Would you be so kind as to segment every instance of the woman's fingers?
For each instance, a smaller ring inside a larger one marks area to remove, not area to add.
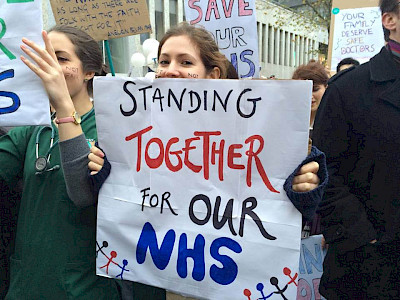
[[[318,172],[319,168],[319,164],[315,161],[312,161],[302,166],[299,171],[298,174],[299,175],[311,172],[312,173],[316,174]]]
[[[28,66],[35,74],[41,78],[45,75],[45,72],[36,65],[29,61],[28,59],[21,55],[20,57],[24,64]]]
[[[44,71],[43,75],[49,72],[49,65],[35,53],[25,46],[21,44],[21,48],[25,53],[30,58],[34,61],[40,70]],[[26,61],[29,61],[27,60],[29,59],[25,58]]]
[[[41,65],[46,65],[48,69],[49,66],[53,67],[57,67],[59,66],[57,60],[54,60],[53,58],[45,48],[43,48],[34,42],[23,37],[22,41],[25,45],[29,47],[37,53],[36,58],[32,57],[33,60],[37,63]],[[48,39],[47,43],[50,48],[50,41]],[[38,60],[42,60],[41,62]],[[25,52],[28,54],[26,51]]]
[[[297,184],[293,184],[292,187],[293,191],[298,192],[307,192],[313,190],[318,187],[318,184],[308,183],[301,183]]]
[[[56,62],[58,61],[53,47],[48,36],[46,31],[42,31],[42,35],[44,43],[45,43],[45,48],[46,50],[52,58],[54,62]]]
[[[91,152],[88,156],[89,160],[90,161],[101,166],[101,168],[104,164],[104,159],[92,153]]]
[[[94,145],[92,145],[91,149],[90,147],[90,152],[97,156],[101,158],[104,158],[105,155],[104,154],[99,148]]]
[[[307,192],[312,190],[318,187],[320,180],[317,174],[319,169],[319,165],[317,162],[313,161],[308,163],[301,167],[298,173],[294,178],[292,184],[292,189],[297,192]]]
[[[91,172],[90,174],[93,175],[97,174],[100,171],[104,164],[104,154],[100,149],[95,146],[92,146],[90,150],[91,152],[88,156],[89,160],[88,167]]]
[[[28,57],[21,56],[21,60],[41,79],[49,97],[51,104],[57,111],[64,106],[68,105],[68,108],[72,107],[73,105],[65,79],[62,67],[58,63],[55,53],[49,38],[45,32],[43,32],[43,38],[46,48],[41,47],[34,42],[23,37],[21,48]]]
[[[319,184],[320,181],[318,175],[310,172],[307,173],[295,176],[293,180],[292,184],[311,183],[312,184]]]
[[[92,175],[97,174],[101,169],[102,167],[103,166],[92,161],[89,161],[88,166],[88,167],[91,172],[90,174]]]

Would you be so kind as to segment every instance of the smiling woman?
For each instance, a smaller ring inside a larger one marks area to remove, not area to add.
[[[215,79],[227,79],[227,69],[230,65],[225,57],[220,52],[211,34],[203,28],[190,25],[186,23],[182,23],[167,32],[160,42],[158,52],[159,65],[157,71],[157,78]],[[286,191],[290,190],[289,197],[297,209],[307,218],[312,217],[327,181],[326,167],[323,155],[318,150],[314,149],[311,154],[293,173],[286,181],[285,186]],[[89,168],[92,174],[101,173],[106,170],[110,171],[110,164],[101,150],[94,146],[91,150]],[[190,299],[150,286],[146,293],[135,293],[134,299],[171,300]],[[167,150],[160,153],[159,157],[155,159],[147,158],[146,164],[158,167],[163,160],[163,155],[169,156],[171,152]],[[138,132],[132,134],[128,138],[137,142],[142,135],[151,130],[152,125]],[[133,117],[139,102],[130,94],[135,107],[130,111],[120,111],[125,115]],[[108,175],[108,172],[100,181],[94,181],[94,190],[98,191]],[[150,87],[143,90],[142,99],[149,99],[151,94]],[[152,140],[160,149],[164,147],[161,140],[157,138]],[[250,149],[249,154],[253,153],[247,159],[256,161],[256,151]],[[147,144],[140,147],[143,151],[145,161]],[[230,72],[230,77],[238,78],[236,72]],[[166,146],[176,142],[178,141],[172,138]],[[127,85],[133,83],[129,80],[125,86],[127,92]],[[262,166],[260,163],[256,169],[260,171]],[[170,164],[168,168],[175,169]],[[233,157],[233,149],[231,154],[227,153]],[[155,296],[155,291],[160,292]],[[187,157],[186,162],[190,165]],[[220,174],[223,174],[222,168]],[[152,297],[148,296],[152,293]]]

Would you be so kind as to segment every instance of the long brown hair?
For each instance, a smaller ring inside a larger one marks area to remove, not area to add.
[[[210,33],[206,30],[204,28],[191,25],[186,22],[182,22],[175,27],[173,27],[167,31],[161,40],[159,44],[158,51],[158,59],[162,48],[164,44],[170,37],[179,36],[187,36],[191,41],[199,50],[201,59],[208,73],[212,71],[214,67],[218,67],[220,70],[220,79],[227,79],[227,68],[226,59],[224,55],[220,52],[218,46]]]

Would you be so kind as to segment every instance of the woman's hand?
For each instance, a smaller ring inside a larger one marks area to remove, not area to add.
[[[100,149],[93,145],[90,150],[91,152],[88,156],[89,160],[88,167],[91,172],[90,174],[93,175],[97,174],[100,171],[104,164],[104,154]]]
[[[292,189],[297,192],[307,192],[312,190],[318,187],[320,180],[317,174],[317,173],[319,169],[319,165],[317,162],[313,161],[306,164],[301,167],[298,173],[294,178],[292,184]]]
[[[33,62],[21,55],[21,59],[42,81],[50,99],[51,104],[57,112],[62,109],[67,109],[72,112],[74,108],[67,86],[62,69],[58,62],[56,54],[47,34],[46,31],[42,31],[42,35],[45,46],[44,48],[36,44],[36,43],[25,38],[21,39],[24,44],[20,46],[24,52]]]

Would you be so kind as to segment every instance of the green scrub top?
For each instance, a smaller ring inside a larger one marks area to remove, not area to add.
[[[36,146],[35,141],[40,127],[29,127],[15,128],[7,135],[0,138],[0,178],[10,185],[14,183],[18,174],[23,173],[23,191],[18,218],[17,234],[14,254],[11,259],[11,277],[10,288],[6,298],[22,300],[27,299],[119,299],[119,294],[116,282],[112,279],[96,276],[95,271],[96,247],[96,205],[83,208],[77,208],[69,198],[66,189],[63,173],[61,168],[35,175]],[[86,118],[81,125],[87,139],[97,140],[94,110],[86,114]],[[50,146],[51,128],[45,128],[39,136],[39,156],[45,156]],[[51,151],[50,168],[57,165],[61,166],[58,143]],[[54,141],[58,140],[58,129],[52,124],[55,131]]]

